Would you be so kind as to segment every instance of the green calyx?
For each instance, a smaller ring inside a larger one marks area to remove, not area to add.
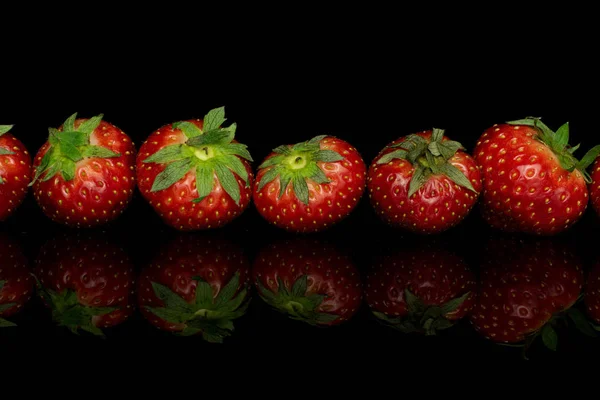
[[[151,282],[155,295],[164,302],[164,307],[146,307],[146,309],[165,321],[175,324],[184,324],[187,326],[178,334],[182,336],[189,336],[199,334],[207,341],[213,343],[222,343],[224,338],[231,335],[234,329],[233,320],[244,315],[248,307],[250,298],[246,288],[240,288],[239,273],[236,273],[215,297],[211,285],[199,277],[194,277],[197,283],[194,303],[189,303],[166,286],[155,282]]]
[[[0,137],[11,130],[13,126],[14,125],[0,125]],[[2,148],[0,148],[0,156],[3,155],[9,155],[14,154],[14,152],[8,149]],[[0,177],[0,184],[4,183],[2,177]]]
[[[388,163],[394,159],[403,159],[409,161],[415,168],[414,172],[409,184],[408,198],[419,190],[427,181],[431,175],[444,175],[458,185],[477,193],[468,179],[459,169],[452,165],[449,161],[459,149],[465,149],[459,142],[449,140],[443,141],[444,134],[444,130],[434,128],[429,140],[421,136],[414,134],[407,135],[403,140],[388,147],[396,149],[385,154],[378,159],[377,164],[384,164]]]
[[[435,335],[438,331],[452,327],[456,323],[446,318],[446,315],[457,310],[469,296],[470,291],[441,305],[437,306],[429,306],[424,304],[420,299],[407,289],[405,289],[405,300],[407,305],[408,315],[401,317],[390,317],[380,312],[372,311],[379,321],[404,333],[418,332],[427,335]]]
[[[309,194],[307,180],[311,180],[318,184],[326,184],[330,182],[317,162],[338,162],[345,158],[333,150],[321,150],[320,145],[320,141],[328,135],[319,135],[305,142],[298,143],[292,146],[284,145],[273,149],[274,155],[263,162],[257,169],[267,169],[258,183],[259,192],[264,186],[279,176],[280,182],[280,190],[277,198],[281,198],[290,183],[294,194],[303,204],[308,205],[309,201]]]
[[[552,150],[558,158],[562,168],[570,172],[576,169],[580,171],[587,183],[591,183],[592,180],[586,169],[596,158],[600,153],[600,145],[595,146],[588,151],[579,161],[573,154],[581,145],[570,146],[569,141],[569,122],[565,123],[555,132],[545,125],[540,118],[534,117],[527,117],[524,119],[506,122],[512,125],[524,125],[534,127],[538,133],[534,138],[543,143]]]
[[[0,137],[11,130],[12,129],[14,125],[0,125]]]
[[[78,113],[74,113],[63,123],[61,131],[50,127],[48,141],[50,145],[36,170],[35,175],[29,186],[31,186],[39,179],[46,181],[60,173],[65,181],[70,181],[75,178],[76,168],[76,163],[87,158],[108,158],[117,157],[121,156],[107,148],[100,146],[91,145],[90,140],[91,135],[101,122],[103,115],[101,114],[83,121],[79,126],[75,127],[75,121]]]
[[[292,319],[302,321],[312,325],[320,325],[332,322],[339,317],[334,314],[324,313],[317,310],[326,296],[314,293],[307,294],[307,285],[308,275],[303,275],[295,281],[290,290],[286,287],[281,278],[277,277],[278,289],[276,293],[268,289],[261,283],[260,279],[255,280],[259,290],[259,294],[263,300],[273,308],[281,313],[286,314]]]
[[[5,327],[15,327],[16,325],[14,323],[0,317],[0,328]],[[4,304],[0,304],[0,315],[6,310],[14,306],[16,304],[14,303],[6,303]],[[5,280],[0,280],[0,292],[1,292],[5,284]]]
[[[212,192],[214,184],[214,174],[227,194],[239,205],[241,198],[240,190],[236,175],[248,186],[248,172],[239,157],[249,161],[253,161],[246,145],[239,143],[232,143],[235,136],[236,124],[234,123],[227,127],[220,126],[225,122],[224,106],[208,111],[203,120],[203,129],[188,121],[177,122],[172,124],[173,129],[180,129],[187,138],[185,143],[166,146],[143,161],[147,163],[153,163],[166,164],[166,168],[156,176],[150,192],[155,192],[166,189],[181,179],[191,170],[195,171],[198,196],[193,202],[200,202]]]

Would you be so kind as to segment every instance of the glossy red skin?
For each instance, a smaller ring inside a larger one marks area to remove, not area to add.
[[[514,343],[523,341],[526,336],[539,330],[557,313],[566,310],[575,304],[582,290],[584,279],[582,264],[576,255],[556,244],[539,242],[520,245],[515,241],[508,241],[503,248],[495,247],[503,253],[492,250],[483,252],[490,261],[482,267],[479,284],[478,297],[470,318],[475,330],[485,337],[495,342]]]
[[[470,212],[477,201],[482,188],[481,174],[474,159],[467,152],[460,150],[448,161],[466,175],[477,193],[456,184],[444,175],[431,175],[422,187],[409,199],[408,192],[410,183],[415,167],[407,160],[395,159],[385,164],[378,165],[377,161],[384,155],[398,149],[386,146],[371,163],[369,167],[367,185],[371,204],[381,219],[391,226],[422,234],[435,234],[449,229],[461,222]],[[429,139],[433,131],[429,130],[416,133],[416,135]],[[392,142],[388,146],[401,142],[402,137]],[[444,136],[443,141],[450,140]]]
[[[587,314],[591,320],[597,324],[600,324],[600,262],[596,262],[589,271],[586,281],[584,292],[584,304]]]
[[[135,309],[135,275],[133,264],[123,249],[99,236],[87,236],[67,235],[52,239],[45,243],[35,261],[34,272],[43,287],[59,292],[68,289],[75,291],[80,304],[91,307],[118,307],[118,309],[101,316],[93,316],[92,323],[99,328],[105,328],[118,325],[129,319]]]
[[[589,169],[589,173],[592,181],[588,186],[589,196],[592,207],[596,214],[596,215],[600,215],[600,158],[596,158],[596,159],[592,164]]]
[[[366,275],[365,282],[365,298],[367,303],[372,310],[380,312],[390,317],[401,317],[409,315],[404,292],[406,288],[428,306],[440,306],[451,300],[471,292],[461,305],[455,310],[443,316],[449,320],[455,321],[465,317],[471,310],[475,300],[477,283],[473,272],[461,258],[449,252],[433,248],[428,250],[421,249],[417,250],[399,251],[389,256],[383,257],[381,261],[372,267]]]
[[[37,202],[46,216],[58,223],[73,227],[93,227],[105,224],[118,218],[130,203],[136,185],[135,174],[135,147],[129,136],[120,129],[104,120],[99,125],[91,134],[91,144],[104,147],[120,154],[120,157],[106,158],[86,158],[76,163],[77,167],[75,177],[72,181],[65,181],[60,172],[47,181],[37,180],[33,186],[33,191]],[[34,160],[34,171],[38,166],[51,144],[47,141],[39,150]],[[74,126],[76,127],[86,119],[77,119]]]
[[[357,312],[362,301],[362,284],[359,271],[349,257],[332,247],[315,240],[305,240],[301,237],[296,239],[273,243],[261,250],[254,261],[252,271],[252,281],[259,292],[260,290],[256,284],[257,278],[264,287],[270,290],[274,293],[278,293],[278,276],[282,280],[287,289],[290,291],[295,281],[303,275],[307,274],[307,296],[314,293],[326,296],[316,311],[340,316],[331,322],[321,324],[325,326],[338,325],[352,318]]]
[[[150,191],[157,175],[163,171],[168,164],[144,163],[143,161],[161,149],[169,145],[185,143],[187,138],[181,129],[172,129],[172,123],[160,128],[151,134],[141,146],[136,159],[138,187],[143,196],[166,224],[180,231],[204,230],[223,226],[231,222],[246,210],[251,200],[251,190],[254,176],[250,163],[245,159],[238,157],[244,165],[248,174],[248,186],[238,177],[238,183],[241,196],[239,205],[227,194],[219,182],[215,173],[213,191],[199,203],[192,202],[198,198],[195,170],[191,169],[183,178],[168,188],[155,192]],[[187,120],[202,129],[204,120],[199,119]]]
[[[15,211],[22,203],[28,193],[28,185],[31,179],[32,173],[32,161],[29,153],[21,141],[10,133],[6,133],[0,137],[0,148],[12,151],[15,154],[0,155],[0,176],[5,183],[0,184],[0,221],[3,221],[15,212]]]
[[[570,173],[562,168],[556,156],[549,148],[533,138],[537,131],[530,126],[515,126],[507,124],[497,124],[485,130],[475,146],[474,155],[483,175],[484,187],[481,204],[483,217],[492,227],[508,232],[522,232],[537,235],[553,235],[572,227],[582,217],[588,202],[588,189],[582,174],[577,169]]]
[[[307,181],[309,192],[309,202],[308,206],[303,203],[295,196],[290,183],[282,197],[278,198],[280,187],[279,177],[268,183],[258,192],[258,183],[269,168],[258,170],[256,177],[256,182],[253,192],[253,201],[260,215],[271,224],[291,232],[315,232],[323,230],[336,224],[346,218],[355,208],[364,192],[366,180],[366,166],[359,152],[348,142],[332,136],[327,136],[320,141],[320,149],[325,150],[332,150],[337,152],[345,158],[336,162],[325,163],[321,162],[316,162],[331,182],[326,184],[318,184],[309,179]],[[267,156],[265,160],[277,155],[273,152]]]
[[[239,273],[239,284],[238,294],[245,287],[249,287],[250,263],[240,248],[227,241],[203,236],[179,236],[164,247],[158,255],[142,270],[138,283],[137,299],[140,311],[149,322],[161,330],[172,332],[179,332],[186,328],[186,324],[173,324],[158,317],[145,307],[164,307],[163,301],[157,297],[153,290],[151,282],[159,283],[166,286],[190,303],[195,303],[197,281],[191,278],[199,276],[213,287],[213,298],[217,297],[222,287],[226,285],[236,273]]]
[[[9,317],[19,312],[30,299],[33,293],[34,287],[34,280],[30,273],[28,265],[28,261],[18,244],[5,234],[0,233],[0,260],[2,260],[0,266],[0,281],[5,281],[3,288],[0,291],[0,305],[10,303],[16,304],[0,313],[0,317],[5,318]]]

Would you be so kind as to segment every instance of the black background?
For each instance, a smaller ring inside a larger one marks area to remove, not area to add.
[[[277,145],[305,140],[320,134],[332,134],[355,144],[368,164],[382,147],[399,136],[434,127],[446,129],[446,134],[472,151],[478,136],[491,124],[538,115],[553,129],[568,121],[571,128],[571,144],[582,143],[578,155],[599,142],[596,125],[598,79],[591,49],[594,27],[585,20],[585,10],[576,10],[580,23],[565,25],[571,14],[562,10],[543,15],[522,9],[503,13],[493,8],[463,17],[460,9],[438,9],[434,19],[426,5],[424,10],[338,9],[327,12],[308,9],[274,10],[274,19],[259,10],[235,20],[222,13],[155,10],[148,16],[122,10],[96,8],[93,13],[57,15],[34,28],[12,18],[3,29],[4,59],[1,63],[0,124],[15,124],[13,131],[33,154],[45,142],[48,127],[57,127],[75,111],[83,118],[103,113],[105,119],[123,129],[138,146],[154,130],[167,123],[190,118],[200,118],[211,108],[225,106],[227,121],[238,123],[237,140],[248,145],[256,165]],[[53,353],[98,351],[105,358],[126,352],[171,358],[202,354],[236,356],[257,360],[284,354],[327,362],[326,354],[335,354],[342,359],[366,359],[365,365],[390,359],[519,361],[519,350],[494,345],[476,335],[465,323],[437,338],[405,336],[377,324],[364,308],[345,325],[329,329],[312,328],[274,314],[257,299],[246,315],[236,323],[236,333],[221,346],[205,344],[198,338],[175,338],[158,331],[138,316],[108,333],[108,340],[76,336],[53,327],[41,305],[34,300],[19,318],[20,328],[0,334],[1,345],[18,352],[25,348]],[[433,238],[417,238],[385,227],[372,212],[365,195],[353,215],[329,231],[317,236],[348,252],[362,271],[366,269],[374,256],[392,247]],[[126,250],[140,269],[174,234],[137,194],[121,219],[103,229]],[[33,262],[42,244],[65,229],[46,220],[30,195],[15,215],[1,225],[19,243]],[[240,218],[219,231],[200,234],[222,236],[243,246],[249,260],[273,240],[287,235],[266,224],[251,206]],[[435,239],[442,245],[451,247],[476,269],[485,257],[480,248],[494,232],[484,225],[475,210],[461,225]],[[533,348],[538,360],[580,360],[599,350],[595,341],[567,331],[557,354]],[[596,257],[589,245],[600,222],[590,209],[574,229],[556,239],[571,242],[589,267]]]

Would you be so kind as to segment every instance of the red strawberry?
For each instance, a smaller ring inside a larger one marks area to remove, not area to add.
[[[25,198],[28,192],[28,185],[31,178],[32,160],[27,150],[21,141],[9,132],[13,125],[0,125],[0,221],[4,221],[8,217],[12,215]]]
[[[564,322],[567,315],[581,329],[581,312],[574,306],[581,293],[584,280],[581,260],[570,248],[553,241],[528,241],[512,238],[503,240],[496,239],[483,252],[487,261],[482,265],[477,300],[470,318],[475,330],[493,342],[504,343],[521,343],[526,350],[535,338],[541,334],[544,345],[555,351],[557,343],[557,333],[555,329],[560,321]]]
[[[587,315],[595,326],[600,330],[600,262],[596,261],[590,270],[586,279],[586,283],[584,291],[584,304]]]
[[[314,325],[325,326],[338,325],[351,318],[358,310],[362,300],[362,291],[359,271],[350,258],[333,247],[325,244],[318,240],[309,240],[302,238],[273,243],[260,251],[253,266],[252,279],[262,299],[273,308],[295,319]]]
[[[0,234],[0,258],[3,262],[0,266],[0,327],[16,326],[15,324],[4,319],[18,313],[29,300],[32,295],[34,287],[34,280],[31,276],[28,266],[28,261],[16,242],[10,239],[6,234]]]
[[[460,143],[449,140],[441,129],[434,129],[402,137],[387,145],[370,164],[368,175],[368,187],[371,203],[378,215],[385,221],[392,226],[424,234],[438,233],[453,227],[464,219],[477,201],[482,187],[481,176],[474,159],[466,152]]]
[[[594,147],[579,161],[572,155],[579,145],[572,147],[568,144],[569,136],[568,122],[553,133],[539,118],[526,118],[526,119],[495,125],[485,130],[475,147],[474,154],[483,175],[484,187],[482,198],[482,213],[484,218],[492,227],[509,232],[521,232],[538,235],[553,235],[570,228],[578,221],[585,211],[588,201],[588,191],[586,185],[591,179],[585,170],[600,151],[600,146]]]
[[[202,236],[181,235],[167,245],[151,263],[143,269],[138,282],[138,303],[141,311],[148,321],[160,329],[183,336],[200,335],[209,342],[220,343],[234,330],[233,320],[245,314],[250,300],[249,291],[249,262],[241,250],[228,241]]]
[[[240,215],[249,206],[253,173],[249,162],[252,158],[246,146],[234,140],[236,124],[225,127],[220,126],[225,122],[224,107],[209,111],[203,119],[188,120],[166,125],[151,134],[140,148],[137,159],[138,186],[143,196],[160,216],[165,223],[179,230],[186,231],[214,228],[227,224]]]
[[[283,145],[274,149],[259,166],[253,192],[253,200],[260,215],[270,223],[289,231],[298,232],[314,232],[322,230],[341,221],[349,215],[359,202],[365,188],[366,166],[358,151],[347,142],[332,136],[322,135],[294,145]]]
[[[57,237],[45,243],[35,261],[34,272],[38,280],[38,287],[40,295],[44,301],[52,310],[52,317],[59,326],[64,326],[77,334],[79,329],[100,336],[104,335],[102,329],[115,326],[124,322],[133,314],[135,303],[134,291],[135,287],[135,275],[132,263],[123,249],[106,239],[106,234],[98,233],[93,235],[73,234]]]
[[[594,211],[595,211],[596,215],[600,215],[600,158],[596,158],[590,167],[590,175],[591,181],[588,185],[588,189],[590,198],[590,202]]]
[[[73,227],[90,227],[104,224],[117,218],[125,209],[131,200],[135,186],[135,148],[130,138],[120,129],[110,123],[102,120],[103,114],[89,119],[77,119],[76,113],[68,118],[59,129],[50,128],[48,141],[39,149],[34,161],[35,176],[32,182],[35,198],[45,214],[53,221]]]
[[[366,273],[365,286],[365,298],[373,314],[383,322],[405,333],[416,332],[433,335],[439,330],[448,328],[471,311],[475,298],[476,284],[475,275],[463,260],[451,252],[430,246],[421,248],[396,251],[392,254],[383,257]]]

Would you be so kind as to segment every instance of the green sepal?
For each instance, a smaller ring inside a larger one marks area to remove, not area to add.
[[[153,192],[159,191],[167,188],[171,186],[176,182],[183,178],[188,172],[192,168],[193,162],[191,158],[185,158],[168,164],[166,168],[160,173],[156,177],[154,181],[150,191]]]
[[[14,323],[5,319],[0,317],[0,328],[11,327],[15,327],[18,325]]]
[[[582,333],[588,336],[593,337],[599,337],[592,325],[588,320],[584,314],[584,313],[575,307],[570,307],[567,311],[567,315],[574,324],[577,329]]]
[[[0,314],[17,304],[13,303],[6,303],[4,304],[0,304]]]
[[[0,156],[3,155],[7,155],[16,154],[13,151],[3,148],[0,148]]]
[[[551,324],[547,324],[542,328],[541,333],[542,341],[547,348],[553,351],[556,351],[558,342],[558,336],[554,328]]]
[[[15,125],[0,125],[0,136],[1,136],[10,131],[14,126]]]

